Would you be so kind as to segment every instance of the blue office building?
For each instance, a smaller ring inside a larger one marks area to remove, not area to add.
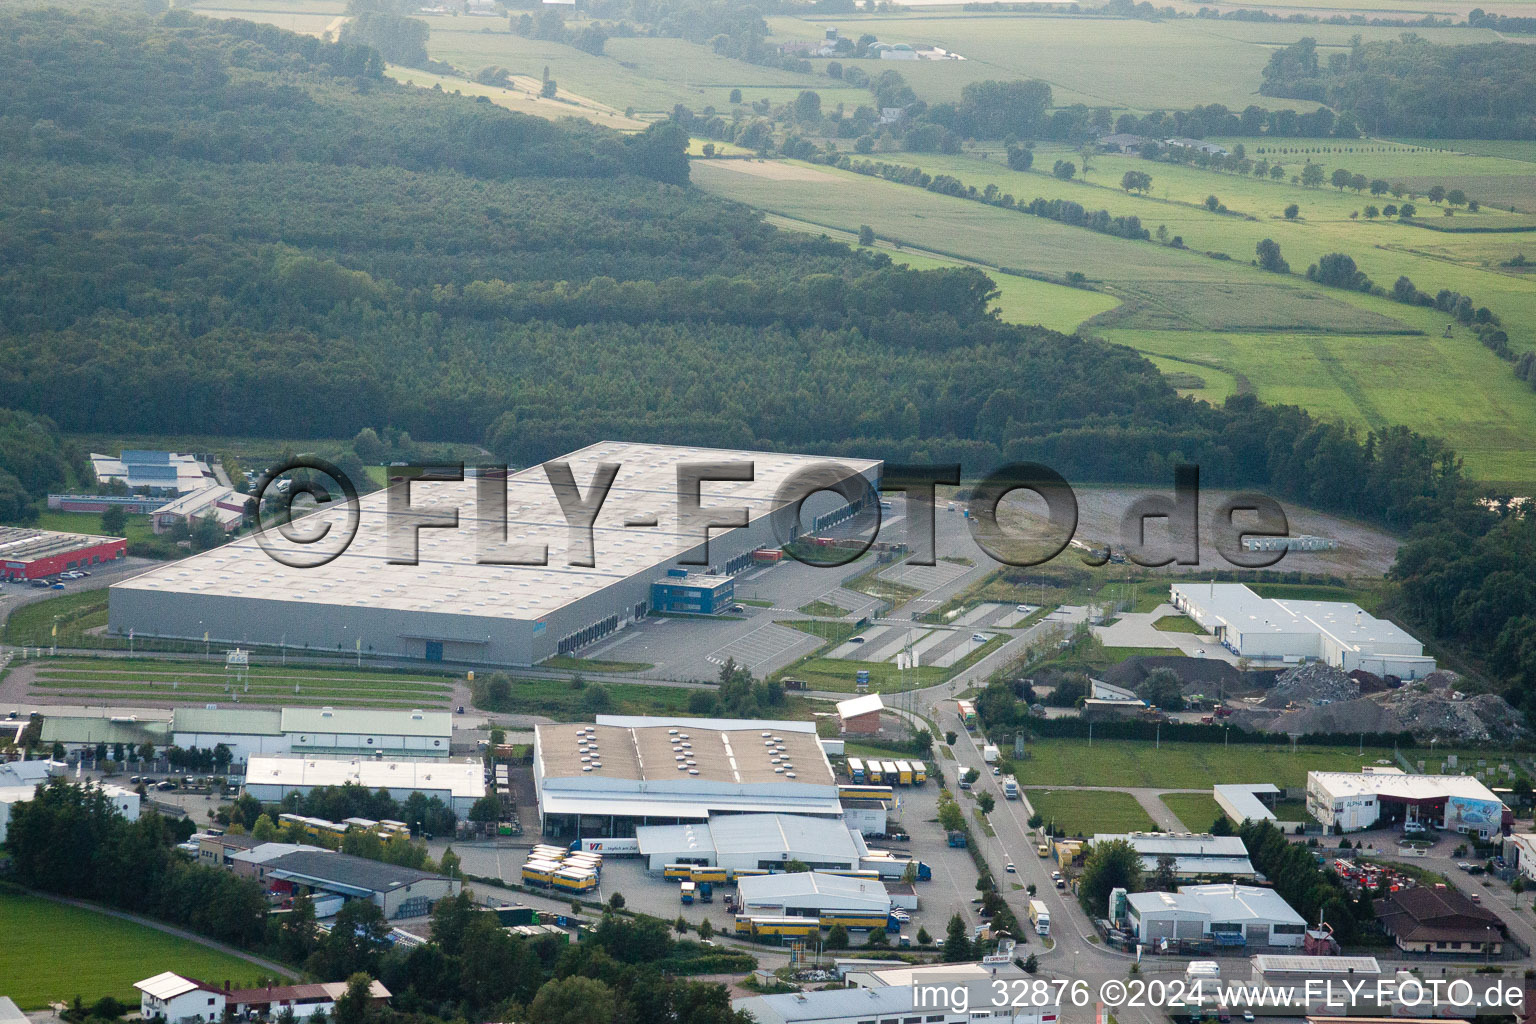
[[[673,569],[664,579],[654,582],[651,587],[651,610],[660,613],[712,615],[725,611],[734,601],[734,577],[722,575],[688,574],[685,570]]]

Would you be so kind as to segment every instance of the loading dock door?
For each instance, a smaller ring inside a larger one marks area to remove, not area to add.
[[[426,660],[440,662],[443,660],[443,643],[440,641],[433,641],[429,640],[425,642],[425,656]]]

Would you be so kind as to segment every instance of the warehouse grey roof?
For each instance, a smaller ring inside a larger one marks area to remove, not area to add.
[[[182,707],[173,712],[172,727],[175,732],[210,733],[221,733],[233,735],[282,735],[281,712],[276,710],[205,708]]]
[[[1213,795],[1221,809],[1239,823],[1249,820],[1271,821],[1276,819],[1274,812],[1258,798],[1257,794],[1278,796],[1281,790],[1272,783],[1251,784],[1218,784],[1213,786]]]
[[[732,1001],[733,1009],[748,1011],[760,1024],[791,1024],[802,1021],[817,1021],[850,1018],[867,1014],[873,1018],[881,1014],[897,1014],[913,1011],[915,998],[914,989],[910,986],[891,987],[826,989],[808,992],[751,997]]]
[[[604,441],[566,456],[578,486],[588,488],[599,463],[620,463],[620,470],[593,527],[593,567],[569,565],[571,531],[542,465],[507,475],[507,534],[520,543],[548,546],[547,566],[482,565],[476,557],[477,480],[412,482],[413,505],[458,508],[463,525],[457,529],[421,529],[417,564],[393,564],[389,559],[387,489],[360,498],[360,528],[342,553],[321,567],[290,569],[268,556],[250,536],[117,583],[112,589],[260,599],[327,607],[370,608],[534,621],[620,581],[655,570],[698,544],[697,536],[679,526],[678,469],[684,463],[737,461],[753,463],[751,481],[703,481],[700,501],[704,507],[746,507],[750,523],[781,507],[775,492],[794,472],[833,461],[851,473],[872,473],[878,461]],[[334,542],[294,546],[270,530],[267,541],[302,563],[340,548],[350,511],[337,502],[306,517],[303,534],[329,523]],[[411,526],[421,515],[400,513],[392,518]],[[639,529],[625,523],[656,522]]]
[[[452,715],[447,712],[335,708],[331,707],[307,708],[283,708],[281,714],[281,730],[286,733],[317,733],[366,734],[394,736],[450,737],[452,732]]]
[[[1195,898],[1203,904],[1215,922],[1270,922],[1305,926],[1305,921],[1275,889],[1226,883],[1209,884],[1181,886],[1178,893]]]
[[[148,719],[138,716],[64,716],[46,715],[43,722],[41,740],[45,743],[59,742],[69,744],[78,744],[104,742],[109,744],[120,743],[139,745],[147,742],[159,746],[169,744],[171,735],[170,722],[166,719]]]
[[[742,877],[737,883],[739,896],[742,904],[776,903],[794,899],[821,896],[836,898],[866,898],[889,901],[883,880],[851,877],[816,871],[808,871]]]
[[[363,894],[388,892],[416,882],[445,877],[433,873],[350,855],[320,850],[306,850],[287,854],[269,861],[271,877],[308,882],[356,890]]]
[[[868,851],[860,849],[847,825],[839,818],[824,818],[787,814],[714,815],[710,820],[710,832],[716,850],[722,853],[740,853],[757,851],[790,852],[814,851],[828,860],[855,859]]]

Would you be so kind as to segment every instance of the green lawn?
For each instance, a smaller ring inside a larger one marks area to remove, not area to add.
[[[848,614],[848,610],[830,602],[818,600],[799,607],[798,611],[805,615],[828,617],[838,617]]]
[[[1380,605],[1382,598],[1380,590],[1368,585],[1338,587],[1325,585],[1274,583],[1253,583],[1248,586],[1262,597],[1276,599],[1289,599],[1301,601],[1319,601],[1352,602],[1369,611],[1374,611]]]
[[[108,591],[103,589],[71,593],[27,604],[15,609],[7,618],[3,635],[5,642],[13,645],[47,646],[52,642],[53,625],[58,624],[58,644],[68,647],[80,646],[86,630],[105,625],[107,621]]]
[[[1090,836],[1096,833],[1115,833],[1152,830],[1156,824],[1132,795],[1120,792],[1028,789],[1027,795],[1029,802],[1048,824],[1053,824],[1070,835]]]
[[[1039,739],[1029,744],[1029,758],[1013,762],[1014,774],[1026,786],[1072,785],[1203,789],[1217,783],[1270,782],[1283,788],[1302,787],[1308,770],[1359,771],[1361,766],[1392,757],[1392,751],[1367,748],[1361,754],[1353,747],[1298,747],[1294,755],[1288,747],[1252,744],[1162,743],[1158,750],[1151,741],[1095,740],[1090,747],[1085,739]],[[1499,753],[1484,751],[1470,755],[1497,762]],[[1410,758],[1428,759],[1428,750],[1407,752]],[[1434,756],[1437,763],[1450,751],[1441,751]],[[1462,752],[1463,765],[1469,755]]]
[[[250,986],[265,972],[251,963],[147,927],[96,912],[60,904],[25,894],[0,891],[0,934],[5,936],[0,963],[0,992],[10,996],[22,1010],[42,1010],[52,1001],[70,1002],[78,995],[87,1004],[108,995],[137,1007],[138,995],[132,984],[166,970],[216,982],[230,980],[237,986]]]
[[[1198,634],[1202,634],[1206,631],[1186,615],[1165,615],[1154,621],[1153,625],[1155,629],[1166,632],[1174,632]]]
[[[446,708],[452,695],[452,685],[446,678],[379,671],[333,668],[284,667],[271,660],[250,666],[247,687],[238,686],[222,664],[222,653],[216,649],[213,660],[180,661],[139,658],[49,658],[39,665],[31,688],[35,693],[74,702],[121,701],[139,697],[160,702],[196,704],[239,699],[241,703],[267,705],[342,704],[399,708]]]
[[[102,527],[102,514],[90,512],[71,512],[49,509],[42,509],[35,523],[29,524],[40,529],[62,532],[105,536],[109,533]],[[127,516],[125,529],[120,535],[125,537],[131,544],[154,537],[149,516],[134,514]]]
[[[1225,816],[1210,793],[1168,793],[1160,796],[1161,801],[1172,811],[1185,826],[1185,830],[1193,832],[1207,832],[1218,818]]]

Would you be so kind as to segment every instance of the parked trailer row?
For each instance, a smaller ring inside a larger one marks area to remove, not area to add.
[[[826,910],[817,917],[794,917],[738,914],[735,918],[735,932],[738,936],[815,938],[824,929],[840,926],[850,931],[884,930],[890,932],[899,932],[902,922],[894,916],[878,911]]]

